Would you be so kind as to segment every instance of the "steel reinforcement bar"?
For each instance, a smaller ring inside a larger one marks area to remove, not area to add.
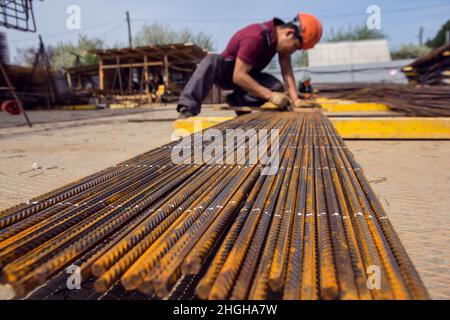
[[[77,267],[88,298],[104,298],[113,291],[121,290],[120,298],[135,297],[199,299],[428,299],[428,294],[407,254],[360,167],[329,120],[318,111],[304,112],[249,114],[216,126],[213,140],[209,131],[194,134],[188,145],[175,141],[0,213],[0,266],[2,283],[11,285],[18,298],[28,297],[35,298],[44,290],[47,296],[66,289],[67,267]],[[233,143],[217,151],[217,138],[222,135],[224,144],[230,129],[235,129]],[[189,163],[175,163],[172,154],[192,150]],[[265,148],[261,147],[261,133],[269,130],[271,139],[266,139]],[[275,170],[267,176],[263,170],[268,162]],[[252,162],[252,156],[257,150],[258,158]]]

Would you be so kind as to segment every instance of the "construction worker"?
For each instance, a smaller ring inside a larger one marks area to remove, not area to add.
[[[315,91],[311,83],[311,77],[307,74],[303,76],[303,78],[299,82],[298,86],[298,90],[300,94],[300,98],[301,97],[304,99],[310,99],[314,97],[315,95]]]
[[[233,93],[226,97],[227,103],[232,106],[260,106],[267,102],[276,109],[285,109],[289,103],[300,106],[304,105],[298,95],[291,63],[291,55],[297,50],[307,50],[312,48],[320,41],[322,34],[322,26],[320,22],[315,16],[305,13],[300,13],[291,21],[286,23],[278,18],[262,23],[250,25],[240,30],[233,36],[225,50],[222,54],[208,54],[201,62],[183,90],[177,108],[181,119],[197,115],[201,110],[201,103],[215,84],[226,90],[233,90]],[[278,53],[285,86],[275,77],[262,71]]]

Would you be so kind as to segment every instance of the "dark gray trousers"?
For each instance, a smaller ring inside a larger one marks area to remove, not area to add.
[[[249,94],[239,87],[234,84],[232,80],[234,67],[234,61],[228,61],[224,59],[219,55],[215,54],[209,54],[202,60],[198,66],[183,90],[178,103],[177,110],[180,111],[180,107],[184,106],[188,107],[191,113],[195,115],[199,114],[201,110],[201,103],[208,94],[214,84],[226,90],[234,90],[233,94],[226,99],[233,102],[231,103],[236,106],[259,106],[265,101]],[[273,91],[284,92],[284,86],[277,78],[270,74],[261,72],[257,70],[253,70],[249,73],[255,81]]]

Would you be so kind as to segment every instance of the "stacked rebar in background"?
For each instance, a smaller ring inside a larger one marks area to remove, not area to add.
[[[407,66],[403,67],[402,70],[412,84],[442,85],[450,85],[450,43],[447,43],[425,55],[419,58]]]
[[[64,292],[64,298],[95,299],[121,298],[226,299],[427,299],[428,295],[414,267],[361,169],[328,119],[318,112],[274,113],[265,112],[243,116],[214,127],[225,135],[227,129],[247,129],[248,138],[238,139],[233,148],[224,148],[225,156],[244,148],[248,159],[244,164],[174,164],[171,159],[172,151],[180,146],[178,141],[168,144],[0,213],[0,264],[3,282],[12,285],[18,297],[53,298]],[[263,164],[250,162],[251,141],[260,129],[279,129],[279,164],[275,175],[262,175]],[[82,290],[67,290],[68,267],[79,270],[82,280]],[[193,150],[208,148],[193,140]],[[213,157],[221,158],[224,154],[214,153]]]
[[[435,117],[450,116],[450,86],[416,86],[395,84],[355,83],[344,83],[342,84],[320,84],[316,86],[320,91],[319,95],[330,98],[351,100],[363,102],[375,102],[385,104],[395,111],[398,111],[411,116],[431,116]]]

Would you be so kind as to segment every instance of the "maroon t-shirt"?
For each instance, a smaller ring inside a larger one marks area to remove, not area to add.
[[[255,69],[262,70],[268,65],[276,53],[275,26],[283,22],[277,18],[263,23],[267,27],[268,33],[267,35],[264,28],[261,24],[252,24],[238,31],[230,40],[225,50],[221,55],[225,59],[234,61],[238,58],[250,65]]]

